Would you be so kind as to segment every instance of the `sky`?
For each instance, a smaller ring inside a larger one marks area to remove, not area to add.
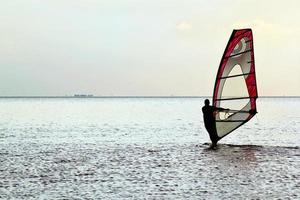
[[[300,95],[300,14],[299,10],[300,1],[296,0],[277,1],[269,0],[145,0],[1,0],[0,8],[0,96],[70,95],[77,94],[112,95],[165,95],[212,96],[216,73],[224,50],[233,29],[244,28],[253,28],[254,45],[258,90],[259,95]]]

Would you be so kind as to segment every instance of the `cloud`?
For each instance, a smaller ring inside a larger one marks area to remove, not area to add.
[[[187,31],[192,29],[192,27],[191,23],[190,23],[186,21],[182,21],[180,22],[176,25],[176,29],[180,31]]]

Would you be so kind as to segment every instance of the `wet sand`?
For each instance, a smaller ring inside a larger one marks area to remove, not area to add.
[[[0,147],[0,199],[26,199],[30,198],[59,199],[95,198],[100,199],[209,199],[265,199],[284,198],[295,199],[300,198],[300,148],[286,147],[243,145],[228,145],[222,144],[215,150],[209,150],[207,144],[189,144],[183,145],[173,144],[143,145],[133,144],[129,145],[119,144],[110,145],[90,143],[71,143],[38,145],[37,143],[29,143],[25,145],[12,144]]]

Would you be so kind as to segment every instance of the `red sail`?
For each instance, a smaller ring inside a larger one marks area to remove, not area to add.
[[[251,29],[243,29],[239,30],[233,30],[232,34],[225,50],[217,73],[213,97],[213,106],[227,108],[230,110],[228,111],[215,112],[216,126],[217,133],[220,139],[250,120],[256,113],[256,100],[258,96],[257,89],[255,71],[254,53],[253,38]]]

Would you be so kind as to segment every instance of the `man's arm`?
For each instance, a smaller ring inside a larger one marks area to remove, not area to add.
[[[215,110],[218,111],[229,111],[229,109],[227,109],[219,107],[215,107]]]

